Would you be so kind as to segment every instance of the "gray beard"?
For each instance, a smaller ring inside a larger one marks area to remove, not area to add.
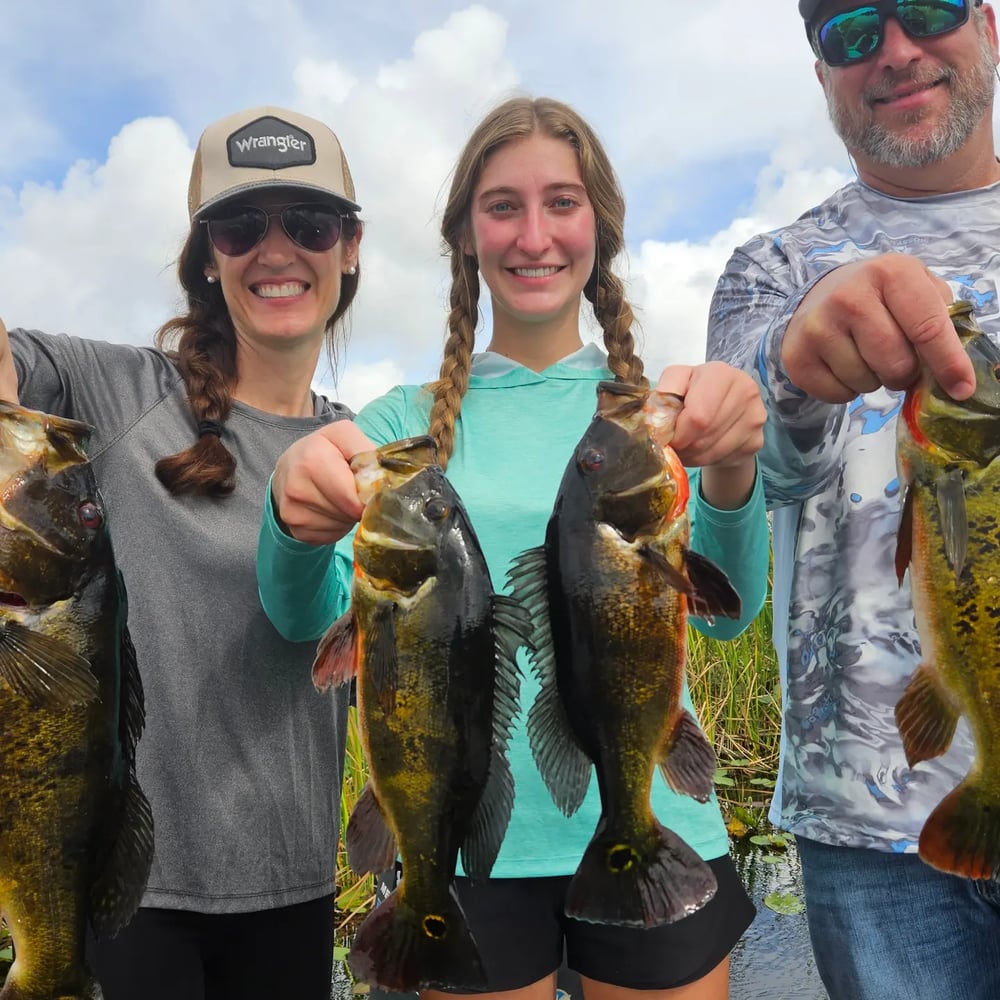
[[[877,163],[894,168],[921,168],[945,159],[963,146],[991,108],[994,90],[994,66],[992,53],[984,33],[980,31],[980,59],[961,78],[952,66],[946,69],[942,86],[950,87],[951,97],[946,115],[930,132],[917,136],[896,133],[890,128],[870,119],[872,94],[862,93],[860,106],[851,107],[839,100],[827,89],[828,111],[834,128],[850,152],[863,155]],[[903,120],[906,126],[920,123],[923,111],[917,110]],[[913,74],[897,74],[891,78],[893,85],[914,79]]]

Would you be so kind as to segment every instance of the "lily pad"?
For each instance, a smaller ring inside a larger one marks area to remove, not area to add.
[[[764,904],[774,912],[784,915],[794,915],[803,912],[804,904],[800,898],[791,893],[771,892],[763,898]]]

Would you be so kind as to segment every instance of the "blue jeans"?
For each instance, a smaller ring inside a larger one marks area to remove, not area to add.
[[[938,872],[915,855],[831,846],[796,837],[802,868],[809,928],[817,968],[832,1000],[997,1000],[1000,996],[1000,882],[973,881]]]

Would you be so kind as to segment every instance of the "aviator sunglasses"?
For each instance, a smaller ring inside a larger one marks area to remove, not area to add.
[[[981,0],[882,0],[840,12],[821,22],[812,29],[811,36],[814,51],[827,65],[837,67],[849,65],[867,58],[876,52],[884,40],[887,17],[895,17],[906,33],[914,38],[926,38],[944,34],[958,28],[968,21],[971,7],[981,5]]]
[[[279,217],[283,231],[296,245],[307,251],[316,253],[328,251],[336,244],[345,228],[349,231],[354,222],[326,204],[292,204],[270,211],[254,206],[241,206],[230,215],[203,220],[214,248],[225,256],[236,257],[246,254],[263,241],[272,218]]]

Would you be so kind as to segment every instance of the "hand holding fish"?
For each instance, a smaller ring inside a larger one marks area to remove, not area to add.
[[[355,454],[375,449],[375,445],[352,421],[342,420],[323,427],[292,445],[278,460],[272,480],[272,494],[275,511],[288,534],[297,539],[312,544],[330,544],[345,536],[359,520],[364,506],[358,495],[355,477],[348,462]]]
[[[18,402],[18,382],[7,331],[2,319],[0,319],[0,400],[16,403]]]
[[[696,366],[674,365],[664,369],[657,386],[658,391],[678,395],[685,401],[677,420],[671,445],[685,467],[703,467],[701,486],[705,498],[714,506],[721,509],[733,509],[744,504],[752,489],[756,470],[755,455],[762,446],[766,413],[757,385],[749,375],[723,362],[716,361]]]
[[[904,390],[917,378],[924,363],[939,384],[954,399],[965,399],[974,391],[975,377],[946,310],[953,296],[946,283],[915,258],[905,254],[885,254],[868,260],[842,265],[820,279],[805,296],[789,322],[782,347],[782,360],[793,383],[810,395],[827,402],[842,403],[881,386]]]

